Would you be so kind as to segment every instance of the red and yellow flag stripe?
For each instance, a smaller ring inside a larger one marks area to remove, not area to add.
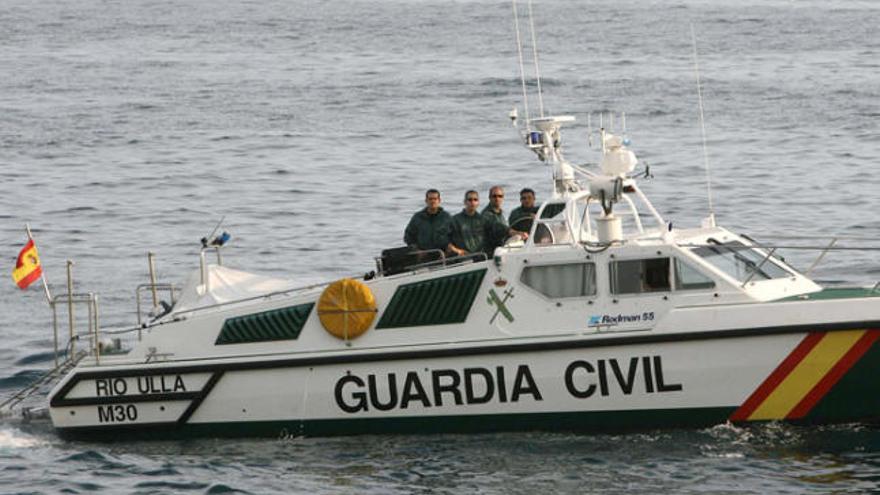
[[[803,418],[868,350],[880,336],[880,329],[809,333],[799,344],[730,417],[732,421],[791,419]]]
[[[36,247],[33,239],[29,239],[27,243],[20,252],[17,259],[15,267],[12,273],[13,281],[23,290],[42,276],[42,269]]]

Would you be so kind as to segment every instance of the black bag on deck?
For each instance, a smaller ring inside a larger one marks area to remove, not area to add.
[[[381,260],[382,274],[386,276],[404,272],[410,267],[422,263],[439,260],[443,257],[441,251],[419,251],[410,246],[399,247],[383,250],[381,254]]]

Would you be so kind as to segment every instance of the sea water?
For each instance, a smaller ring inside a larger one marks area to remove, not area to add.
[[[223,255],[226,266],[307,283],[367,272],[382,249],[401,245],[403,228],[429,186],[442,190],[445,208],[457,212],[464,190],[504,185],[509,212],[523,186],[547,198],[550,172],[524,148],[506,116],[515,105],[524,113],[510,1],[225,1],[101,0],[20,2],[1,0],[0,5],[0,251],[10,272],[30,222],[52,293],[65,291],[65,261],[72,260],[76,291],[99,294],[101,328],[128,327],[135,323],[135,286],[148,282],[147,251],[156,252],[159,281],[179,283],[198,266],[199,241],[218,225],[233,236]],[[654,175],[642,187],[674,227],[696,226],[709,212],[691,34],[693,24],[701,74],[712,201],[719,223],[766,241],[797,235],[815,237],[799,244],[824,245],[834,236],[859,238],[865,247],[880,236],[880,35],[880,4],[873,1],[535,1],[533,6],[545,115],[570,114],[579,119],[564,135],[566,155],[578,165],[597,161],[588,141],[587,115],[623,111],[632,147]],[[868,492],[880,488],[880,431],[864,425],[805,428],[777,425],[598,435],[527,433],[457,436],[374,436],[328,439],[191,440],[105,444],[61,441],[46,423],[0,422],[0,493],[347,493],[520,493],[553,492],[652,493],[795,493]],[[9,278],[0,287],[0,396],[8,396],[52,366],[51,316],[39,284],[22,293]],[[831,252],[812,274],[822,283],[872,285],[880,279],[880,264],[872,252]],[[540,114],[525,1],[520,2],[531,118]],[[801,269],[810,265],[817,253],[783,252]],[[76,324],[86,328],[82,308]]]

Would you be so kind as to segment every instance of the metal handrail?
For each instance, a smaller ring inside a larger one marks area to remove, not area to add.
[[[259,300],[268,299],[278,296],[288,295],[293,293],[302,292],[327,285],[327,281],[318,283],[282,290],[245,298],[192,308],[187,308],[180,310],[172,310],[171,314],[189,314],[217,308]],[[471,259],[478,261],[484,261],[488,259],[486,253],[472,253],[464,256],[448,257],[435,261],[408,267],[409,269],[426,268],[442,262],[443,267]],[[359,274],[344,278],[354,278],[362,276]]]
[[[836,243],[838,239],[835,236],[830,242],[826,248],[822,250],[822,251],[816,259],[805,272],[804,275],[807,276],[815,269],[824,258],[829,251]]]
[[[760,270],[763,265],[770,259],[775,252],[777,248],[772,248],[764,258],[758,265],[750,266],[749,269],[751,273],[749,275],[743,283],[741,287],[745,287]],[[767,277],[767,275],[764,276]]]
[[[100,359],[100,349],[98,336],[99,332],[98,303],[98,295],[93,293],[71,293],[55,295],[50,301],[53,317],[54,361],[56,368],[59,364],[58,306],[61,302],[68,306],[69,335],[67,357],[75,355],[75,343],[79,338],[74,329],[73,307],[77,305],[86,304],[88,313],[88,333],[92,338],[92,347],[97,363]]]
[[[148,283],[138,285],[135,289],[137,314],[137,323],[139,327],[143,324],[142,317],[142,297],[143,293],[149,290],[151,295],[160,290],[169,292],[171,301],[172,308],[176,302],[175,294],[180,291],[179,287],[173,284],[167,283]],[[153,310],[159,305],[155,304]]]
[[[205,256],[206,251],[215,250],[217,259],[217,265],[222,267],[221,246],[217,245],[215,246],[209,246],[201,248],[199,253],[200,263],[200,282],[205,288],[206,293],[210,290],[210,278],[207,269],[207,264]]]
[[[78,363],[87,353],[83,351],[76,355],[70,356],[63,362],[55,365],[52,369],[44,373],[36,379],[12,395],[0,402],[0,417],[10,413],[14,407],[26,400],[31,396],[38,392],[57,377],[64,373]]]
[[[410,271],[414,271],[425,268],[431,268],[437,266],[441,268],[462,263],[463,261],[474,260],[474,262],[485,261],[489,259],[485,252],[479,252],[477,253],[470,253],[463,255],[459,255],[451,257],[444,257],[440,260],[436,260],[407,267]]]
[[[758,266],[762,266],[769,258],[777,258],[788,266],[791,266],[778,256],[773,256],[777,250],[783,249],[797,251],[820,251],[819,255],[803,274],[808,277],[830,251],[852,251],[875,252],[880,251],[880,246],[842,246],[836,245],[838,240],[842,239],[857,240],[871,240],[876,241],[876,239],[848,237],[834,236],[827,245],[801,245],[764,243],[756,240],[747,235],[739,234],[743,238],[751,242],[753,244],[744,246],[745,249],[757,248],[770,252]],[[707,243],[680,243],[676,246],[683,248],[697,248],[712,245],[722,245],[717,240],[710,238]],[[804,236],[805,239],[820,239],[820,237],[812,236]],[[879,281],[872,290],[877,291],[880,287]],[[746,282],[750,281],[754,275],[753,271]],[[787,238],[797,238],[792,235]]]
[[[764,238],[789,239],[787,240],[795,239],[818,240],[826,240],[830,237],[827,235],[808,235],[800,234],[796,235],[772,233],[766,234],[762,233],[756,234],[753,233],[754,236]],[[840,240],[863,241],[871,241],[875,242],[879,239],[875,237],[857,236],[849,235],[835,234],[833,237]],[[750,239],[752,238],[741,234],[740,235]]]
[[[321,286],[327,285],[327,281],[318,283],[268,293],[250,297],[203,306],[192,308],[188,308],[181,310],[173,310],[171,314],[188,313],[197,312],[240,303],[263,299],[267,299],[281,295],[285,295],[296,292],[301,292]],[[353,275],[349,278],[353,278],[360,275]]]
[[[409,255],[421,255],[433,253],[438,253],[441,260],[446,258],[445,250],[439,249],[435,249],[419,250],[415,249],[404,254]],[[385,273],[385,268],[382,260],[382,256],[374,258],[376,263],[377,269],[377,273],[381,276]],[[416,265],[412,265],[404,267],[405,270],[410,268]]]

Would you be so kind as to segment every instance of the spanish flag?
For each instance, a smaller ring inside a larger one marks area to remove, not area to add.
[[[42,276],[42,271],[36,247],[33,239],[29,239],[27,243],[20,252],[17,259],[16,265],[12,273],[13,281],[23,290]]]

